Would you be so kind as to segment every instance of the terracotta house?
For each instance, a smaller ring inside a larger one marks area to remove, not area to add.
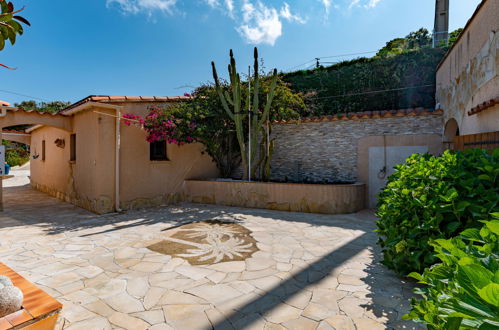
[[[145,131],[136,126],[126,126],[119,118],[124,114],[146,115],[150,106],[167,106],[172,103],[182,101],[183,97],[137,97],[115,96],[90,96],[71,105],[56,115],[28,113],[20,110],[13,113],[10,117],[23,115],[27,116],[32,115],[33,119],[18,119],[17,123],[38,124],[27,130],[31,137],[31,183],[34,188],[71,203],[98,213],[111,212],[117,210],[173,203],[181,199],[184,180],[217,177],[217,168],[209,156],[202,154],[203,146],[197,143],[183,146],[168,145],[164,142],[147,143]],[[46,123],[41,119],[46,117]]]
[[[499,94],[499,0],[483,0],[477,8],[458,39],[439,65],[436,78],[437,88],[436,96],[437,104],[444,112],[444,142],[451,146],[456,136],[473,135],[488,133],[495,140],[493,133],[498,132],[495,136],[499,136]],[[479,147],[470,143],[469,147]]]

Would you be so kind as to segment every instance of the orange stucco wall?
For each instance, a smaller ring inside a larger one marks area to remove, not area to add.
[[[499,105],[474,115],[469,116],[468,111],[477,105],[495,98],[499,96],[499,0],[487,0],[482,2],[482,7],[478,10],[461,37],[441,64],[437,72],[437,91],[436,95],[437,101],[444,111],[445,123],[452,119],[457,121],[461,135],[490,132],[499,130]]]
[[[149,145],[146,140],[146,132],[137,127],[121,125],[121,139],[122,143],[121,154],[121,207],[126,209],[172,202],[182,199],[181,195],[185,179],[192,179],[216,177],[218,172],[215,164],[208,155],[202,153],[204,147],[200,144],[193,144],[181,146],[173,145],[167,145],[168,161],[149,161]],[[154,104],[134,103],[124,104],[123,112],[137,114],[143,116],[147,114],[149,106]]]
[[[58,192],[65,195],[70,194],[72,190],[71,183],[71,178],[68,161],[69,159],[69,149],[67,143],[69,140],[69,132],[55,128],[46,126],[32,132],[31,157],[30,166],[32,183],[41,187],[47,187],[44,189],[52,189],[54,194]],[[54,143],[56,139],[63,139],[67,142],[65,148],[59,148]],[[46,149],[45,152],[45,160],[42,160],[42,141],[45,140]]]
[[[71,132],[48,126],[32,131],[32,154],[41,154],[41,140],[46,139],[46,160],[42,162],[41,157],[32,160],[31,182],[35,188],[98,213],[113,212],[115,201],[115,148],[116,144],[115,109],[92,108],[75,114],[73,120],[73,128]],[[200,143],[182,146],[168,145],[168,153],[169,161],[149,161],[149,144],[145,141],[146,133],[136,126],[127,126],[122,123],[120,127],[121,133],[120,166],[120,208],[127,209],[172,203],[183,199],[183,185],[185,179],[194,179],[216,177],[218,172],[215,164],[208,155],[202,153],[204,147]],[[122,112],[145,115],[150,104],[140,103],[122,104]],[[70,162],[70,133],[76,133],[76,162]],[[65,148],[59,148],[53,142],[58,138],[65,139]]]

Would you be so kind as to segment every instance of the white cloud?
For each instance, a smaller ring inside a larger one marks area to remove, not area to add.
[[[332,0],[321,0],[322,3],[326,12],[326,15],[329,15],[329,12],[332,5]]]
[[[363,1],[359,0],[351,0],[351,2],[349,6],[349,8],[355,7],[372,8],[376,7],[381,0],[367,0]]]
[[[218,0],[204,0],[208,5],[212,7],[216,7],[220,5],[219,4]]]
[[[234,1],[232,0],[225,0],[225,5],[228,12],[232,14],[234,11]]]
[[[266,44],[274,45],[276,41],[282,34],[282,24],[280,20],[279,14],[275,8],[266,7],[262,2],[258,1],[255,7],[249,0],[245,0],[241,9],[242,13],[242,24],[237,29],[239,32],[247,42],[255,44],[268,43]]]
[[[291,7],[287,2],[283,2],[280,8],[265,4],[265,0],[197,0],[210,7],[218,9],[225,13],[228,17],[234,21],[238,32],[248,43],[257,44],[265,44],[274,45],[277,39],[282,36],[283,22],[284,20],[288,22],[302,24],[307,23],[305,19],[297,13],[292,11]],[[187,2],[184,0],[106,0],[107,7],[116,6],[124,13],[131,14],[145,13],[151,16],[155,11],[159,11],[170,14],[174,12],[177,4],[181,4]],[[321,0],[329,7],[332,0]]]
[[[290,8],[289,4],[285,2],[279,13],[280,17],[281,17],[291,22],[296,22],[302,24],[306,23],[306,20],[301,17],[301,16],[294,14],[292,14]]]
[[[106,6],[118,5],[121,10],[125,13],[130,14],[136,14],[140,12],[145,12],[150,15],[155,11],[160,11],[168,13],[172,13],[173,10],[176,4],[177,0],[106,0]]]
[[[369,0],[369,1],[364,7],[368,8],[372,8],[376,7],[376,5],[382,0]]]

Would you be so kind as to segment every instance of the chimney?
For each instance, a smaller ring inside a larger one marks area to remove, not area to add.
[[[435,13],[435,18],[433,36],[433,48],[438,47],[442,42],[447,43],[448,39],[449,31],[448,32],[449,26],[449,0],[436,0]]]

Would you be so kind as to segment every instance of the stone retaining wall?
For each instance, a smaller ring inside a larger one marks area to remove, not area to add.
[[[365,184],[338,185],[271,183],[235,181],[217,181],[185,180],[185,200],[190,202],[265,209],[299,212],[332,214],[351,213],[359,211],[365,208]]]
[[[395,135],[413,135],[442,134],[442,113],[428,113],[424,115],[404,115],[376,118],[337,120],[274,124],[272,134],[275,139],[275,150],[272,159],[272,167],[271,174],[273,180],[281,181],[312,182],[356,182],[358,178],[357,160],[358,156],[358,143],[359,139],[370,136]]]

